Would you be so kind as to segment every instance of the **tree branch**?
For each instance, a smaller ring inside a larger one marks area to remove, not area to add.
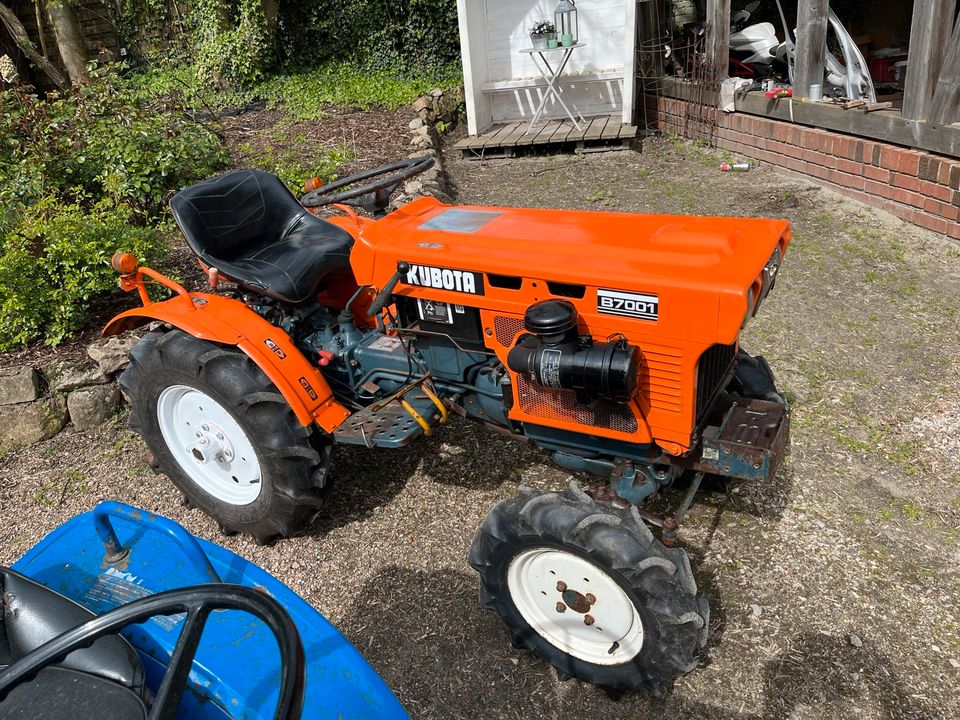
[[[63,90],[69,87],[68,82],[62,73],[47,59],[37,52],[24,26],[9,7],[0,2],[0,20],[25,56],[39,68],[57,87]]]

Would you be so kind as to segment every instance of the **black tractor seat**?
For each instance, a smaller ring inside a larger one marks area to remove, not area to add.
[[[349,269],[349,254],[354,238],[343,229],[308,212],[276,176],[257,170],[241,170],[228,173],[186,188],[172,198],[170,204],[174,216],[189,245],[205,264],[218,270],[241,285],[283,301],[294,304],[306,301],[315,295],[326,273]]]
[[[0,720],[101,720],[106,717],[116,720],[142,720],[148,715],[143,700],[145,692],[143,667],[134,648],[117,634],[98,639],[91,647],[73,652],[63,662],[41,670],[33,681],[16,686],[0,704]],[[12,570],[0,567],[0,674],[8,666],[48,641],[94,617],[91,612],[67,598]]]

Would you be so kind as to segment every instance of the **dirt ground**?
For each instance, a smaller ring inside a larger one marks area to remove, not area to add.
[[[160,512],[258,562],[324,612],[367,657],[415,718],[531,719],[576,716],[651,720],[668,717],[719,720],[960,718],[960,467],[960,247],[767,167],[736,175],[717,170],[722,155],[668,140],[645,145],[643,153],[623,152],[478,162],[451,159],[447,164],[462,202],[628,211],[787,217],[796,233],[775,289],[746,331],[744,346],[767,356],[794,408],[791,456],[774,483],[701,496],[681,534],[700,587],[712,604],[711,639],[704,665],[681,679],[664,699],[636,693],[613,703],[604,693],[576,681],[560,682],[546,662],[512,648],[501,620],[478,607],[476,578],[465,562],[470,539],[490,505],[515,493],[519,483],[561,490],[571,476],[546,464],[544,456],[464,422],[404,451],[337,450],[332,504],[307,535],[264,548],[240,537],[220,538],[211,519],[183,508],[167,479],[148,472],[144,445],[123,426],[124,417],[97,433],[66,431],[52,440],[0,459],[0,562],[9,564],[62,520],[108,497]]]

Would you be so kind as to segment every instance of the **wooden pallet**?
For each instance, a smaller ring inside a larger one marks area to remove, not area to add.
[[[548,149],[575,149],[586,152],[626,149],[636,147],[639,129],[635,126],[623,124],[619,116],[601,116],[586,119],[578,130],[569,120],[552,120],[542,121],[531,130],[529,121],[515,122],[493,127],[480,135],[463,138],[453,147],[461,152],[464,158],[473,159],[511,157],[519,152]]]

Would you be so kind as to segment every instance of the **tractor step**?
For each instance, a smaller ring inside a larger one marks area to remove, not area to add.
[[[424,429],[407,410],[403,408],[399,402],[394,401],[378,409],[366,408],[356,412],[343,422],[333,435],[336,442],[374,447],[395,448],[405,446],[424,433]],[[439,417],[437,409],[428,397],[419,391],[413,391],[404,396],[407,400],[432,428],[438,423]]]

